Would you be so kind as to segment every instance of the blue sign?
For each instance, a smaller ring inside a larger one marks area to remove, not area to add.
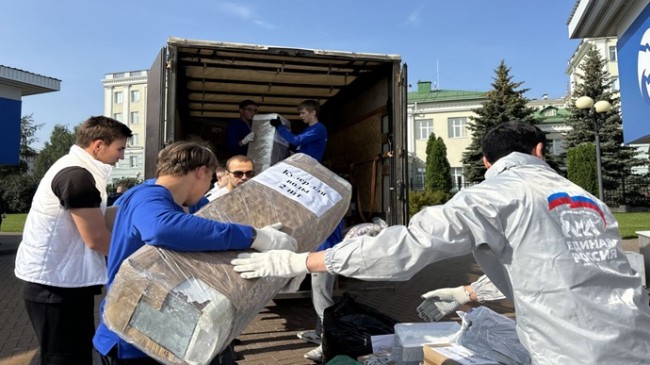
[[[20,100],[13,100],[0,97],[0,165],[17,165],[19,161],[20,140],[21,102]]]
[[[648,5],[620,38],[617,43],[618,61],[620,84],[622,120],[623,118],[624,139],[626,143],[650,134],[650,5]]]

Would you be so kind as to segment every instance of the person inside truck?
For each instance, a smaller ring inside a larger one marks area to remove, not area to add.
[[[217,163],[215,155],[207,148],[196,142],[176,142],[164,148],[158,156],[155,182],[141,184],[128,190],[120,199],[108,256],[108,282],[105,289],[109,290],[123,261],[145,244],[177,251],[214,251],[254,249],[260,251],[275,249],[295,250],[297,246],[295,239],[279,230],[280,226],[276,224],[257,229],[247,225],[218,222],[186,213],[183,207],[196,205],[203,197],[205,191],[209,188]],[[102,358],[102,364],[122,365],[127,364],[159,364],[144,353],[121,338],[106,326],[103,319],[104,305],[103,301],[100,310],[100,323],[92,342]],[[233,364],[235,357],[231,347],[214,359],[213,364]]]
[[[320,108],[319,102],[315,100],[305,100],[298,105],[299,116],[307,126],[300,134],[294,134],[285,126],[281,122],[279,118],[272,119],[270,123],[282,137],[300,153],[304,153],[321,162],[325,151],[327,140],[327,128],[317,119]],[[311,273],[312,301],[317,317],[315,329],[302,331],[297,334],[299,339],[319,345],[319,346],[305,353],[304,357],[316,362],[320,362],[323,354],[321,342],[323,327],[324,310],[334,304],[333,292],[336,276],[328,273]],[[318,247],[317,251],[326,250],[342,241],[343,221],[341,221],[332,234]]]
[[[324,154],[327,141],[327,129],[318,119],[318,114],[320,111],[320,105],[318,101],[314,100],[305,100],[298,105],[299,117],[307,126],[300,134],[293,134],[286,126],[282,125],[281,119],[277,118],[270,120],[270,124],[276,128],[277,133],[287,141],[292,147],[296,148],[297,152],[306,154],[320,162]]]
[[[254,140],[254,134],[252,131],[252,122],[254,117],[258,110],[258,104],[252,100],[248,99],[240,102],[239,105],[239,110],[240,118],[229,121],[226,132],[227,145],[227,149],[229,156],[238,155],[247,155],[248,149],[248,144]]]
[[[648,294],[642,285],[641,277],[631,266],[623,251],[616,219],[605,204],[552,169],[544,160],[543,152],[546,136],[540,129],[526,122],[513,121],[500,124],[488,131],[482,141],[483,163],[488,168],[483,182],[459,192],[444,205],[426,207],[414,216],[408,226],[387,227],[375,237],[363,236],[344,241],[332,248],[322,252],[296,254],[288,251],[272,251],[238,256],[232,263],[243,278],[250,279],[267,276],[292,277],[308,272],[326,272],[367,280],[408,280],[425,266],[441,260],[472,253],[483,271],[503,294],[514,303],[519,341],[528,349],[533,364],[647,364],[650,350],[650,310]]]
[[[132,134],[131,130],[124,124],[114,119],[101,116],[93,116],[83,122],[76,132],[76,141],[67,154],[55,162],[48,170],[40,182],[25,223],[22,240],[18,248],[15,265],[15,276],[24,281],[23,294],[27,313],[39,343],[40,364],[92,364],[92,337],[95,329],[94,302],[96,295],[100,295],[107,276],[105,258],[108,252],[111,233],[105,222],[108,198],[106,188],[113,166],[124,157],[127,140]]]

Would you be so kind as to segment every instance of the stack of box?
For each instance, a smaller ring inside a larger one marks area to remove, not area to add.
[[[276,163],[283,160],[289,156],[289,144],[276,132],[276,128],[270,124],[270,120],[279,118],[284,126],[291,129],[291,122],[278,114],[274,113],[272,114],[258,114],[253,118],[251,129],[255,134],[254,140],[248,145],[248,157],[253,160],[256,172],[259,174]]]
[[[460,330],[460,325],[456,322],[427,322],[425,323],[400,323],[395,325],[395,334],[392,355],[393,359],[397,365],[419,365],[423,360],[423,346],[426,344],[445,344],[451,342],[451,338]]]

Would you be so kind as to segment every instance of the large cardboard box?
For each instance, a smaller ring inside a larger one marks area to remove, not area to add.
[[[124,261],[107,295],[103,320],[111,330],[152,357],[165,364],[206,364],[238,335],[259,312],[287,283],[288,279],[275,278],[243,279],[232,268],[230,262],[240,252],[234,251],[192,252],[176,252],[145,245]],[[217,221],[244,223],[259,228],[279,221],[285,226],[282,230],[296,238],[301,252],[314,250],[329,236],[347,211],[351,194],[349,183],[332,173],[306,154],[296,154],[272,167],[231,192],[214,200],[196,214]]]
[[[427,344],[423,346],[424,365],[499,365],[499,363],[489,359],[480,356],[468,349],[460,345],[454,344]]]

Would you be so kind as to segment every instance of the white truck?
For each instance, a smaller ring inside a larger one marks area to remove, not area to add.
[[[161,50],[151,67],[148,78],[145,165],[145,178],[154,177],[157,153],[168,143],[197,136],[212,143],[221,162],[225,157],[225,133],[228,120],[239,117],[238,104],[241,100],[251,99],[259,103],[259,114],[277,113],[292,121],[292,127],[296,133],[305,125],[298,119],[297,104],[306,99],[316,99],[323,105],[319,119],[328,129],[328,142],[322,164],[351,182],[354,188],[353,199],[346,222],[348,226],[380,217],[389,224],[406,224],[408,216],[406,116],[407,88],[406,66],[398,55],[318,50],[261,45],[192,40],[172,37]]]

